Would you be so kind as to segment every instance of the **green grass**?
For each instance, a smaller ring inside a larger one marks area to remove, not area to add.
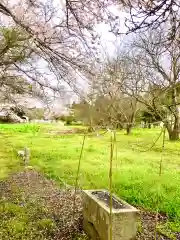
[[[174,232],[179,232],[180,228],[180,222],[176,221],[178,222],[171,222],[169,221],[163,224],[158,224],[157,229],[158,232],[167,237],[173,240],[176,240],[176,238],[173,233]]]
[[[48,213],[40,206],[39,206],[37,202],[36,204],[28,203],[23,207],[22,208],[19,204],[9,203],[11,202],[1,200],[0,203],[0,215],[1,219],[0,226],[0,239],[6,239],[4,240],[15,239],[25,239],[29,240],[36,239],[42,239],[42,233],[46,238],[44,239],[53,239],[49,237],[54,234],[53,233],[56,228],[55,222],[52,219],[48,218]]]
[[[117,159],[114,155],[113,166],[113,191],[119,196],[132,204],[155,211],[158,205],[159,211],[167,214],[173,221],[177,221],[180,217],[180,142],[170,142],[166,140],[165,145],[165,149],[162,156],[162,137],[154,147],[146,152],[142,152],[149,148],[160,132],[160,129],[155,129],[134,129],[131,136],[127,136],[124,132],[117,132]],[[27,145],[31,150],[31,165],[43,172],[49,177],[61,181],[61,178],[69,184],[74,184],[83,136],[79,134],[69,135],[56,135],[55,132],[65,127],[54,124],[33,125],[19,124],[2,124],[0,127],[0,143],[1,147],[0,154],[0,177],[3,178],[11,172],[18,169],[20,160],[16,157],[16,151]],[[83,188],[108,188],[108,179],[110,147],[110,134],[108,133],[101,137],[87,137],[85,141],[79,181],[79,185]],[[162,173],[159,177],[159,163],[161,159],[161,154],[163,163]]]

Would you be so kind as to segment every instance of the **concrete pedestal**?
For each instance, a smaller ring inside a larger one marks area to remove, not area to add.
[[[100,200],[97,196],[93,195],[94,192],[99,191],[108,192],[105,190],[84,190],[83,193],[83,227],[85,232],[94,240],[110,240],[109,234],[109,230],[110,210],[108,205],[104,201]],[[126,207],[117,209],[112,208],[112,240],[133,240],[136,238],[137,226],[137,214],[138,210],[124,201],[123,201],[114,195],[112,196]]]

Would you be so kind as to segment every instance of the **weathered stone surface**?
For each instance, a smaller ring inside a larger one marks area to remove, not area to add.
[[[101,200],[100,200],[95,196],[91,194],[96,190],[84,190],[83,193],[83,215],[84,219],[83,223],[83,227],[85,231],[94,240],[100,239],[101,240],[110,240],[109,233],[109,229],[110,211],[109,206]],[[131,240],[135,239],[136,235],[137,228],[136,223],[138,210],[127,203],[119,199],[114,195],[113,196],[126,206],[126,208],[116,209],[112,208],[112,234],[113,232],[112,240]],[[105,190],[97,190],[100,191],[107,191]]]
[[[83,222],[83,229],[87,234],[88,232],[88,235],[92,238],[90,239],[96,240],[100,240],[99,234],[98,233],[94,227],[94,226],[91,222],[87,221],[84,217]]]

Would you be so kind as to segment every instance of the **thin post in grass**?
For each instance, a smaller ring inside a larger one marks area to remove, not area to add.
[[[111,138],[110,153],[109,171],[109,185],[110,201],[110,212],[109,227],[109,239],[112,240],[112,173],[113,161],[114,145],[115,145],[116,137],[115,132],[112,131],[111,134]]]
[[[163,131],[162,146],[161,153],[161,157],[159,165],[159,177],[161,177],[162,173],[162,168],[163,158],[163,154],[165,146],[165,138],[166,128],[164,127]],[[158,223],[159,209],[159,194],[160,188],[159,190],[160,186],[160,182],[159,184],[158,189],[157,203],[157,207],[155,219],[155,240],[157,239],[157,231],[156,231]]]
[[[166,129],[164,126],[163,133],[162,147],[161,156],[161,158],[159,168],[159,176],[161,176],[162,172],[162,166],[163,158],[163,154],[165,146],[165,137]]]
[[[83,139],[81,147],[80,155],[79,158],[77,172],[75,182],[74,198],[73,201],[73,217],[74,219],[75,211],[75,206],[76,208],[75,204],[77,189],[78,182],[80,170],[81,161],[84,148],[85,139],[86,137],[86,132],[84,132]]]

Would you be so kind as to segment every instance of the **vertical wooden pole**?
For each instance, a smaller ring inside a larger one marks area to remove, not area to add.
[[[112,203],[112,175],[113,159],[114,148],[115,138],[115,134],[113,131],[111,134],[111,138],[110,153],[109,171],[109,186],[110,202],[110,211],[109,226],[109,239],[112,240],[112,206],[113,208]]]

